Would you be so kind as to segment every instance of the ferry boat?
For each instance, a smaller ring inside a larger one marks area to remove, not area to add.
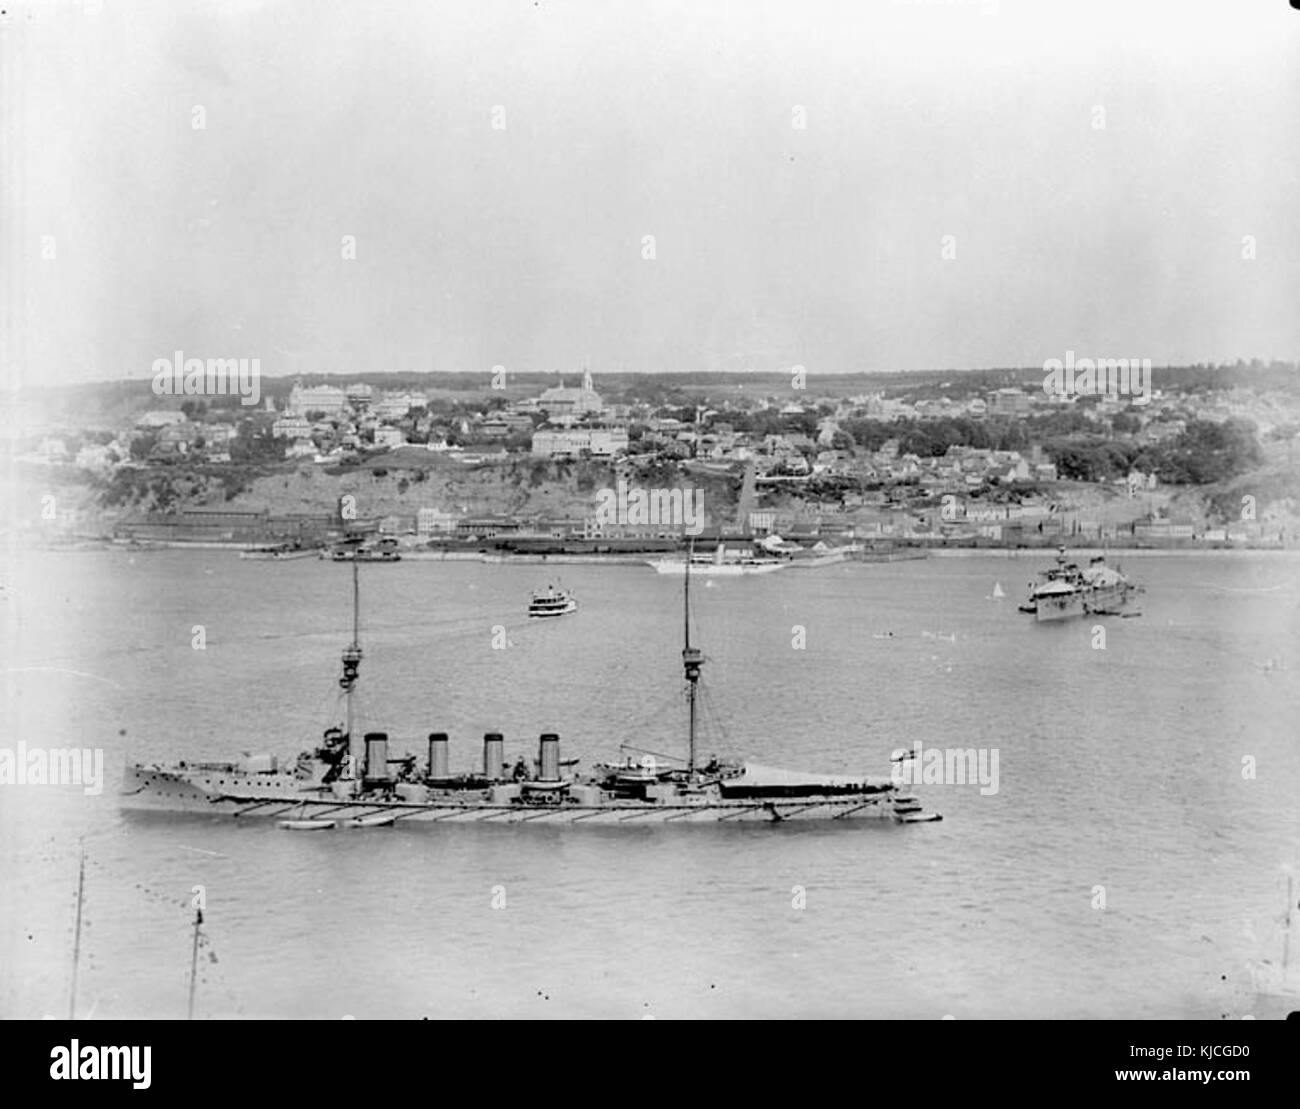
[[[1057,565],[1041,573],[1039,582],[1030,582],[1028,599],[1019,606],[1019,611],[1034,615],[1038,622],[1054,621],[1081,615],[1121,615],[1130,598],[1143,589],[1125,577],[1120,570],[1107,566],[1104,556],[1094,556],[1086,569],[1069,560],[1063,547],[1058,550]]]
[[[659,574],[683,575],[688,573],[700,576],[730,576],[773,573],[789,564],[787,560],[753,553],[729,556],[723,543],[719,543],[712,556],[690,553],[684,558],[671,558],[648,560],[648,564]]]
[[[528,610],[528,617],[544,618],[557,617],[577,611],[577,602],[572,593],[561,588],[557,588],[553,585],[548,585],[546,589],[533,593]]]
[[[533,766],[522,757],[509,769],[501,732],[484,735],[481,764],[457,774],[449,771],[449,737],[442,731],[428,735],[426,763],[418,768],[416,756],[389,758],[387,732],[359,733],[354,705],[362,653],[359,638],[359,565],[353,564],[353,636],[342,655],[343,722],[326,730],[320,743],[283,769],[272,755],[247,755],[237,762],[185,761],[172,764],[131,764],[126,768],[120,801],[124,809],[275,818],[288,830],[318,831],[425,823],[483,823],[629,826],[644,824],[784,823],[788,821],[881,819],[903,824],[939,820],[889,776],[810,774],[738,762],[697,759],[697,696],[705,656],[690,639],[690,561],[684,577],[685,645],[681,653],[688,703],[687,753],[685,759],[660,757],[624,741],[624,760],[578,773],[575,760],[561,761],[559,735],[541,733]]]

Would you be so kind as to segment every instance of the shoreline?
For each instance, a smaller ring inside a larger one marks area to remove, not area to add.
[[[514,553],[473,550],[432,550],[419,548],[399,551],[402,561],[467,561],[494,564],[644,564],[656,557],[665,557],[665,552],[564,553]],[[966,558],[985,557],[1034,560],[1054,556],[1061,548],[1055,546],[1025,547],[908,545],[885,548],[866,547],[857,557],[851,554],[832,563],[904,561],[938,558]],[[1281,559],[1300,557],[1300,547],[1235,547],[1065,546],[1065,554],[1074,558],[1101,556],[1110,557],[1229,557],[1258,556]],[[52,553],[118,550],[136,553],[167,550],[246,552],[262,544],[224,541],[142,541],[139,545],[118,541],[83,540],[66,543],[35,544],[29,549]]]

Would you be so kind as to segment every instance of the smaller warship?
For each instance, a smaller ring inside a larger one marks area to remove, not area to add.
[[[1040,573],[1038,582],[1030,582],[1028,599],[1019,606],[1019,611],[1034,615],[1038,622],[1054,621],[1082,615],[1122,615],[1131,598],[1142,591],[1142,587],[1132,582],[1118,569],[1107,565],[1104,556],[1094,556],[1085,569],[1069,559],[1063,547],[1058,550],[1056,565]]]

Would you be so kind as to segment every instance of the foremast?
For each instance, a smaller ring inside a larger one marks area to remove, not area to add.
[[[687,770],[689,779],[694,780],[696,773],[697,695],[697,688],[704,659],[701,651],[691,646],[690,631],[690,567],[694,552],[693,539],[688,547],[684,583],[684,646],[682,657],[685,678],[688,684],[689,725]]]

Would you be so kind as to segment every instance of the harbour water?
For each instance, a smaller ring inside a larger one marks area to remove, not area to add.
[[[1142,616],[1037,625],[1014,608],[1041,560],[988,557],[831,566],[811,572],[696,582],[696,635],[707,656],[704,757],[715,752],[814,771],[885,773],[897,747],[997,749],[999,791],[983,796],[978,785],[920,785],[916,791],[941,824],[651,828],[420,827],[292,835],[270,822],[126,816],[114,797],[124,759],[224,758],[265,749],[292,758],[333,722],[339,653],[350,633],[350,567],[312,560],[256,563],[228,551],[27,553],[2,567],[4,746],[103,748],[107,782],[96,796],[74,787],[0,785],[0,1017],[67,1015],[79,846],[87,853],[77,1015],[184,1017],[196,897],[206,902],[195,1016],[338,1017],[1240,1017],[1252,1012],[1249,962],[1274,952],[1283,866],[1300,864],[1300,577],[1296,560],[1253,556],[1142,558]],[[682,753],[685,724],[680,662],[681,581],[632,565],[523,566],[414,562],[362,567],[362,724],[388,731],[393,752],[421,752],[428,731],[451,733],[453,769],[475,767],[484,731],[504,731],[507,757],[533,754],[539,732],[559,732],[565,757],[614,758],[623,739],[654,752]],[[528,623],[528,597],[557,577],[578,596],[577,614]]]

